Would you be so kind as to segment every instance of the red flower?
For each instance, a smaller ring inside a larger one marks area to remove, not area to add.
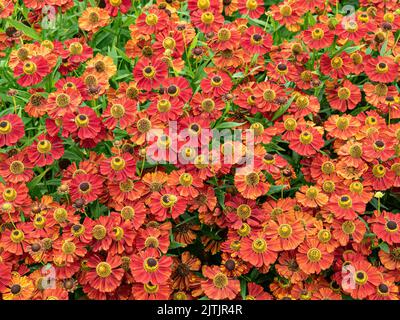
[[[299,266],[305,273],[310,274],[315,273],[319,273],[323,270],[328,269],[332,265],[333,261],[333,255],[328,253],[323,245],[316,239],[308,239],[303,243],[299,246],[297,255],[296,256],[296,260]]]
[[[384,211],[377,217],[371,219],[372,225],[372,230],[376,235],[377,237],[390,244],[400,243],[400,217],[396,214],[389,212]]]
[[[293,150],[299,154],[303,156],[311,156],[317,153],[324,145],[324,141],[320,132],[316,129],[312,127],[300,126],[296,128],[296,135],[290,142],[289,147]]]
[[[229,279],[225,274],[221,272],[218,266],[204,266],[202,271],[204,276],[207,277],[207,280],[202,281],[201,286],[207,296],[212,299],[218,300],[227,299],[232,300],[236,297],[240,290],[240,284],[239,280]]]
[[[85,282],[92,287],[102,292],[113,292],[121,283],[122,278],[124,274],[124,270],[120,267],[121,265],[121,261],[120,257],[116,256],[111,256],[109,253],[104,261],[99,255],[93,255],[88,258],[87,265],[91,269],[85,275]]]
[[[64,153],[64,149],[62,140],[56,136],[52,137],[44,134],[40,134],[37,138],[38,141],[33,142],[31,146],[27,148],[27,156],[30,162],[34,165],[41,167],[52,164],[56,160],[61,158]]]
[[[36,56],[29,59],[21,62],[15,67],[14,72],[14,77],[20,77],[17,82],[19,85],[26,87],[34,85],[40,83],[44,77],[50,73],[50,67],[47,61],[44,57],[40,56]]]
[[[239,255],[243,260],[248,262],[257,267],[267,267],[273,263],[274,263],[278,256],[278,253],[269,246],[269,240],[267,240],[266,234],[260,232],[249,237],[242,239],[240,249]]]
[[[0,147],[13,145],[20,139],[24,136],[24,124],[19,116],[12,114],[8,114],[0,117]]]
[[[62,133],[63,137],[67,137],[72,134],[82,140],[87,139],[95,139],[99,135],[101,128],[101,121],[97,116],[94,110],[88,107],[81,107],[74,113],[68,113],[64,115],[63,122],[63,131]]]
[[[83,199],[87,202],[91,202],[95,200],[99,197],[103,190],[103,182],[101,178],[97,175],[93,174],[79,174],[74,177],[71,182],[70,187],[70,192],[71,198],[74,202],[78,199]]]
[[[103,161],[100,165],[100,172],[110,180],[114,180],[118,182],[124,181],[127,179],[132,179],[136,177],[136,164],[132,156],[128,153],[124,153],[119,156],[114,156]]]
[[[166,283],[172,272],[171,268],[172,262],[172,258],[165,256],[160,256],[157,250],[152,248],[147,249],[147,250],[134,255],[131,258],[130,266],[131,270],[133,276],[136,281],[144,284],[150,282],[158,285]]]
[[[222,72],[214,72],[210,74],[206,77],[207,78],[202,79],[200,85],[204,93],[209,93],[213,95],[222,95],[230,91],[232,87],[232,83],[230,77],[226,74]]]
[[[395,81],[398,76],[399,65],[395,63],[391,57],[383,57],[379,56],[375,58],[369,56],[365,62],[365,72],[370,80],[378,82],[389,83]]]
[[[243,34],[240,42],[243,48],[250,53],[263,55],[267,53],[271,49],[272,43],[272,36],[266,33],[262,28],[256,26],[252,26],[247,28],[244,34]]]
[[[156,89],[168,75],[168,68],[165,62],[160,59],[154,58],[150,59],[144,58],[138,61],[133,70],[133,74],[139,88],[148,91],[152,89]]]

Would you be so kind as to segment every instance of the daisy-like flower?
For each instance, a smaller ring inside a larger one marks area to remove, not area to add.
[[[303,224],[299,221],[295,221],[294,218],[287,215],[279,215],[276,217],[277,221],[271,220],[269,221],[265,229],[265,233],[270,239],[268,242],[271,249],[276,251],[289,250],[295,249],[297,247],[304,241],[305,236],[305,232]]]
[[[35,288],[33,283],[29,277],[20,275],[18,272],[12,272],[11,276],[11,280],[6,289],[2,291],[3,293],[2,298],[5,300],[29,300],[32,296],[34,292]]]
[[[153,284],[160,285],[166,283],[172,272],[171,268],[172,262],[172,258],[165,256],[161,256],[157,250],[153,248],[150,248],[137,254],[131,256],[130,268],[133,276],[136,281],[144,284],[150,282]]]
[[[112,17],[113,17],[117,16],[118,12],[121,12],[122,14],[126,14],[129,10],[131,7],[131,1],[127,0],[107,0],[106,3],[106,9]]]
[[[345,80],[343,83],[336,88],[326,91],[327,95],[327,99],[332,108],[339,111],[343,112],[354,109],[361,100],[361,93],[360,89],[349,81]]]
[[[169,24],[168,22],[169,20],[167,15],[164,10],[161,10],[157,8],[152,7],[146,12],[141,13],[137,18],[136,25],[141,32],[145,34],[157,34],[167,28]]]
[[[269,183],[266,180],[264,174],[260,171],[248,171],[246,172],[241,172],[235,174],[234,182],[236,187],[243,197],[249,199],[255,199],[258,197],[267,193],[270,187]]]
[[[207,296],[212,299],[218,300],[227,299],[232,300],[236,297],[240,290],[240,284],[239,280],[230,279],[223,273],[220,270],[217,266],[204,266],[202,270],[203,275],[208,279],[201,282],[201,286]]]
[[[267,267],[273,263],[274,263],[278,256],[277,252],[270,247],[269,242],[265,233],[261,233],[254,234],[249,237],[243,238],[241,242],[240,248],[239,255],[243,260],[250,263],[256,267],[260,267],[264,266]]]
[[[363,214],[365,210],[365,204],[358,199],[354,197],[350,194],[332,194],[327,205],[327,209],[331,210],[337,218],[342,219],[355,220],[358,216],[358,214]]]
[[[318,273],[323,270],[327,269],[332,265],[333,261],[333,255],[328,253],[322,244],[316,239],[308,239],[298,247],[298,252],[296,255],[296,260],[301,270],[308,274]]]
[[[212,32],[217,32],[222,27],[224,22],[224,18],[221,13],[211,8],[206,10],[197,10],[191,13],[191,20],[194,26],[198,28],[201,31],[206,34]]]
[[[226,73],[222,72],[214,72],[210,74],[206,78],[202,79],[200,85],[204,93],[215,95],[222,95],[227,93],[231,90],[232,86],[232,83],[230,78]]]
[[[336,138],[344,140],[347,140],[355,135],[358,131],[361,125],[361,123],[354,117],[348,114],[341,115],[331,115],[324,124],[324,127],[330,137]]]
[[[56,136],[54,138],[48,135],[42,134],[37,137],[37,141],[34,141],[32,145],[27,148],[27,157],[32,164],[41,167],[52,164],[56,160],[61,158],[64,153],[64,149],[62,140]]]
[[[14,76],[18,78],[17,83],[24,87],[32,86],[41,82],[45,76],[47,76],[50,72],[50,67],[47,61],[44,57],[40,56],[36,56],[22,62],[21,62],[15,67],[14,72]]]
[[[366,231],[366,227],[364,223],[360,220],[354,219],[356,220],[334,220],[332,224],[333,229],[332,234],[334,238],[338,240],[341,246],[345,246],[352,240],[360,244],[362,240]]]
[[[372,161],[376,159],[382,161],[386,161],[395,155],[394,145],[396,144],[395,139],[387,135],[383,133],[374,133],[364,140],[363,141],[363,158],[368,161]]]
[[[68,87],[64,89],[60,89],[50,94],[47,101],[47,106],[46,110],[49,116],[54,119],[60,118],[64,116],[68,112],[73,112],[77,111],[78,107],[82,102],[82,98],[80,93],[78,89]]]
[[[76,112],[72,113],[68,113],[64,115],[63,122],[63,129],[62,136],[66,137],[72,134],[83,140],[86,139],[92,139],[96,138],[99,134],[101,129],[101,122],[94,110],[88,107],[80,107]]]
[[[316,186],[302,186],[296,194],[296,197],[297,201],[305,207],[315,208],[324,206],[328,201],[329,199],[327,195],[323,193],[320,187]]]
[[[149,205],[151,213],[154,215],[157,221],[162,221],[166,218],[172,216],[175,220],[179,215],[183,214],[187,206],[187,200],[182,196],[175,190],[169,187],[154,193],[151,196]]]
[[[102,114],[102,118],[105,119],[104,124],[109,130],[113,130],[117,127],[123,129],[125,129],[132,124],[132,120],[135,116],[137,112],[136,104],[133,100],[126,98],[121,98],[113,101],[109,103],[106,109]]]
[[[334,39],[334,35],[328,27],[328,26],[322,23],[318,23],[314,25],[314,26],[303,31],[303,36],[302,38],[304,42],[310,49],[314,49],[318,50],[329,47],[332,43]]]
[[[390,212],[383,211],[382,214],[375,218],[371,218],[372,226],[372,230],[377,236],[377,237],[381,239],[389,244],[395,244],[400,243],[400,217],[397,215]]]
[[[335,79],[340,79],[347,75],[351,72],[351,59],[347,53],[343,53],[337,56],[331,58],[326,54],[321,55],[320,65],[321,71],[324,75],[328,75]]]
[[[387,83],[393,82],[398,76],[398,70],[399,66],[395,63],[391,57],[387,56],[385,57],[379,56],[375,58],[370,56],[366,59],[365,72],[370,80],[378,82]]]
[[[359,258],[353,261],[350,261],[348,265],[355,269],[352,275],[354,280],[355,288],[344,289],[344,291],[349,293],[353,299],[363,299],[375,292],[375,289],[381,282],[382,277],[378,270],[374,267],[366,260]]]
[[[131,179],[135,178],[136,174],[136,164],[132,156],[128,153],[124,153],[118,156],[114,156],[110,158],[105,160],[101,163],[99,168],[101,173],[109,179],[114,180],[119,182],[124,181],[127,179]]]
[[[170,297],[171,291],[170,286],[167,284],[159,284],[161,285],[149,283],[144,284],[140,283],[136,283],[132,285],[132,293],[134,298],[138,300],[166,300]]]
[[[195,272],[200,270],[201,266],[201,261],[195,256],[191,255],[189,251],[185,251],[178,257],[173,258],[173,263],[171,267],[172,271],[171,277],[172,283],[172,288],[180,290],[187,290],[198,280]]]
[[[110,22],[110,17],[106,9],[95,7],[87,7],[82,13],[78,20],[79,28],[86,31],[95,33],[101,28],[107,26]]]
[[[203,182],[196,174],[184,171],[186,170],[178,170],[173,172],[169,175],[168,182],[168,186],[175,187],[179,194],[185,197],[195,198],[199,193],[199,189],[203,186]]]
[[[24,135],[24,124],[19,116],[12,114],[8,114],[0,117],[0,147],[13,145],[19,141]]]
[[[137,82],[137,86],[141,89],[148,91],[152,89],[156,89],[168,75],[168,68],[167,64],[160,59],[154,58],[151,59],[145,58],[139,60],[135,66],[133,70],[133,75]]]
[[[85,202],[91,202],[97,199],[103,191],[103,181],[98,175],[92,174],[81,174],[76,176],[71,180],[70,187],[70,191],[71,199],[74,201],[81,199],[85,200]]]
[[[85,282],[92,287],[101,292],[113,292],[121,283],[124,271],[121,267],[121,258],[117,256],[112,256],[108,254],[106,259],[103,258],[97,255],[92,255],[88,258],[86,266],[91,269],[85,274]]]
[[[242,35],[240,42],[243,48],[250,53],[254,54],[258,54],[262,55],[267,53],[271,49],[272,43],[272,36],[266,33],[262,28],[256,26],[252,26],[248,28]]]
[[[395,173],[383,164],[385,163],[379,163],[375,161],[371,165],[368,170],[363,174],[363,178],[366,186],[371,186],[375,190],[384,190],[388,189],[393,185],[395,177]]]
[[[293,150],[299,154],[303,156],[310,156],[314,155],[323,147],[324,143],[323,137],[319,131],[313,127],[299,126],[296,130],[296,134],[294,138],[290,142],[289,147]]]

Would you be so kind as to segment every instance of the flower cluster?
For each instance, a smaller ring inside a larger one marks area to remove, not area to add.
[[[400,273],[400,111],[400,14],[397,0],[359,0],[354,10],[347,10],[356,1],[312,0],[190,0],[131,1],[127,0],[76,1],[72,0],[0,0],[0,298],[5,299],[268,299],[370,299],[399,300]],[[203,130],[251,131],[254,138],[224,141],[204,155]],[[166,149],[191,161],[149,161],[147,156]],[[211,161],[235,149],[240,158],[231,162]],[[252,166],[243,170],[241,160],[252,158]],[[171,134],[171,121],[179,130]],[[154,129],[161,134],[148,139]]]

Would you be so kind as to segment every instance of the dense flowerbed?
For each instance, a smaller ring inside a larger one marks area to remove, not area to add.
[[[394,0],[335,1],[331,0],[188,0],[133,1],[129,0],[0,0],[0,298],[5,299],[394,299],[399,299],[400,265],[400,100],[399,96],[400,32],[399,2]],[[217,134],[235,134],[231,140]]]

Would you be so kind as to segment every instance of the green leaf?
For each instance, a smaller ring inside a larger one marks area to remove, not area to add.
[[[32,28],[18,21],[10,19],[7,19],[7,22],[18,30],[22,31],[24,34],[30,37],[35,40],[40,41],[42,41],[41,36]]]
[[[385,242],[383,242],[379,244],[379,248],[386,253],[390,253],[390,250],[388,244]]]
[[[240,289],[241,287],[240,293],[243,300],[245,300],[246,296],[247,286],[247,282],[243,279],[241,279],[240,282]]]
[[[227,129],[237,127],[242,125],[246,122],[241,123],[235,122],[224,122],[217,124],[218,125],[214,128],[217,129]]]

